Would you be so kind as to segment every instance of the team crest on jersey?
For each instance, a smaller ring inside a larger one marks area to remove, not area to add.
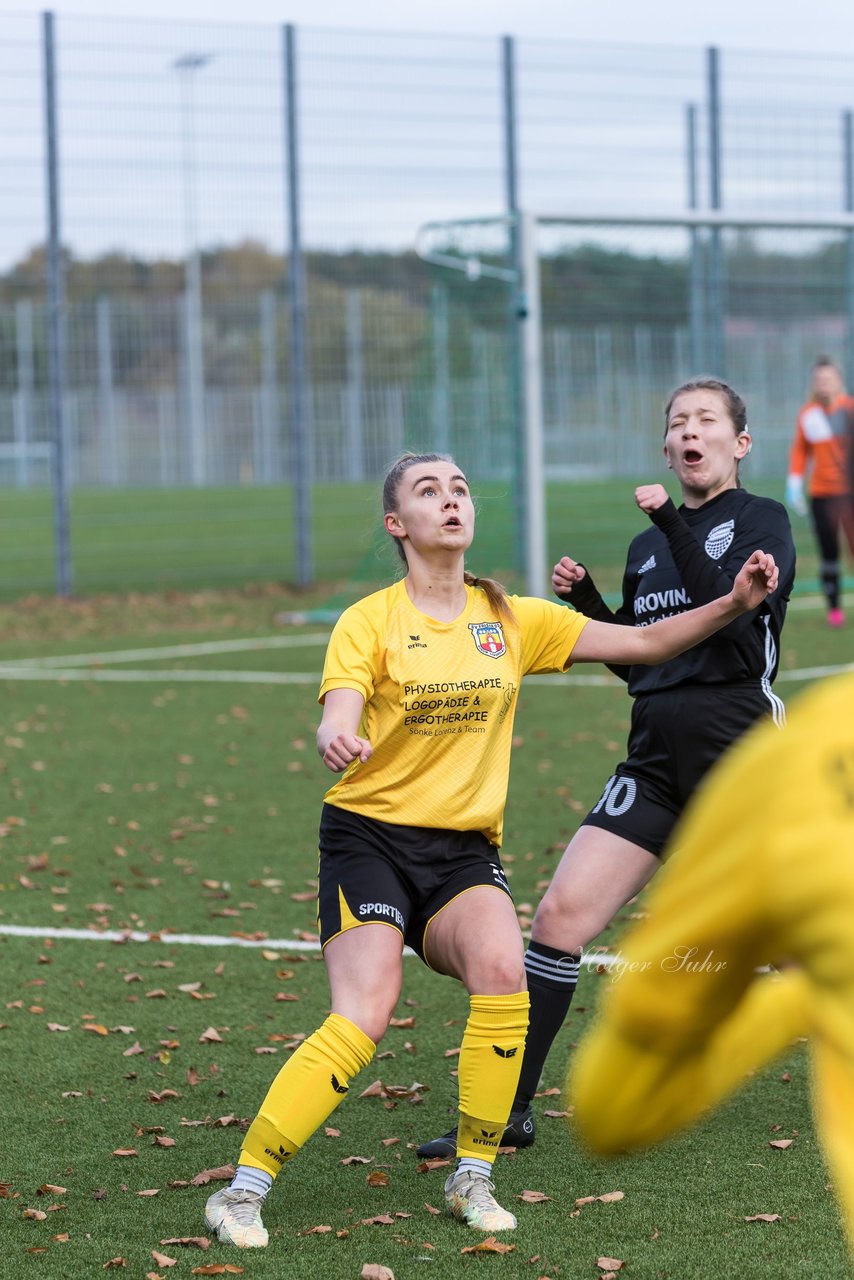
[[[507,652],[501,622],[470,623],[469,627],[477,649],[481,653],[492,658],[499,658]]]
[[[729,549],[734,537],[734,519],[731,519],[714,527],[707,535],[705,542],[705,551],[712,558],[717,560]]]

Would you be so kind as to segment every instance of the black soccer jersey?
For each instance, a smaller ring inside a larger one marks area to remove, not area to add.
[[[776,674],[779,656],[779,637],[794,580],[795,550],[788,514],[781,503],[737,489],[728,489],[698,508],[678,507],[670,500],[650,515],[653,525],[634,538],[629,547],[623,581],[623,599],[615,614],[609,609],[589,575],[573,588],[571,603],[584,614],[596,620],[643,626],[727,595],[740,568],[756,548],[773,554],[780,571],[779,589],[757,609],[748,613],[685,653],[657,666],[611,667],[628,684],[630,695],[649,693],[686,683],[708,685],[754,680],[769,683]]]

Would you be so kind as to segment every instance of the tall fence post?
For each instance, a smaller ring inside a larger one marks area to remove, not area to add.
[[[47,259],[49,406],[52,446],[51,461],[56,590],[58,595],[68,598],[72,593],[73,568],[71,555],[68,470],[67,387],[64,280],[61,243],[55,40],[55,18],[51,11],[42,14],[44,90],[44,108],[48,226]]]
[[[114,392],[112,326],[112,310],[110,298],[102,294],[96,301],[96,339],[98,376],[99,436],[102,446],[102,458],[106,473],[102,477],[111,487],[119,487],[118,451]]]
[[[277,362],[278,309],[276,295],[273,289],[264,289],[260,295],[259,316],[261,344],[260,433],[260,444],[257,470],[262,484],[273,484],[281,481],[281,472]]]
[[[364,377],[362,291],[357,288],[347,288],[346,296],[346,478],[352,481],[364,481]]]
[[[16,448],[15,482],[19,488],[28,488],[30,481],[30,453],[32,437],[34,392],[34,356],[33,307],[31,299],[18,299],[15,305],[15,318],[17,387],[14,403],[14,436]]]
[[[703,265],[703,242],[700,230],[693,225],[690,229],[690,263],[689,284],[690,348],[691,374],[698,374],[705,364]],[[688,208],[694,212],[699,208],[697,110],[695,104],[688,104],[686,111],[686,156]]]
[[[724,251],[721,228],[711,227],[709,239],[709,353],[712,373],[721,378],[726,377]],[[719,49],[710,46],[707,50],[707,81],[709,165],[709,204],[712,211],[722,210],[720,76],[720,64]]]
[[[198,241],[197,202],[195,83],[196,75],[211,59],[207,54],[187,53],[176,59],[172,65],[179,75],[181,111],[182,159],[182,189],[186,261],[183,305],[186,395],[189,424],[189,448],[190,480],[193,487],[203,487],[208,481],[207,455],[208,451],[205,390],[204,344],[201,253]]]
[[[528,595],[547,597],[546,570],[547,542],[546,529],[542,375],[542,322],[536,216],[527,212],[520,212],[518,217],[520,277],[518,322],[523,353],[524,469],[525,522],[521,530],[525,556],[525,589]]]
[[[299,149],[296,30],[294,24],[285,24],[284,30],[285,125],[289,254],[288,293],[290,325],[290,393],[297,584],[303,588],[313,582],[311,523],[312,511],[310,437],[311,417],[310,392],[307,373],[307,342],[306,338],[307,300],[305,265],[301,241]]]
[[[846,310],[847,316],[846,375],[850,383],[854,376],[854,232],[850,228],[845,232],[846,264]],[[854,116],[850,109],[843,112],[843,185],[844,213],[849,214],[854,213]]]
[[[448,291],[444,284],[434,284],[431,290],[432,380],[431,413],[432,437],[439,452],[448,452],[450,445],[452,407],[450,381]]]
[[[522,324],[524,305],[521,282],[524,271],[522,256],[522,237],[519,221],[516,72],[515,59],[515,39],[506,34],[501,40],[504,155],[505,207],[509,220],[509,257],[518,279],[509,285],[508,298],[508,399],[512,413],[511,425],[514,484],[514,507],[515,527],[519,534],[515,541],[520,569],[525,570],[527,561],[524,551],[524,531],[527,525],[528,492],[525,479],[525,356]]]

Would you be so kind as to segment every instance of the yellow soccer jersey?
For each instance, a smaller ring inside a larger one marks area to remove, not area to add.
[[[355,689],[366,697],[359,733],[370,741],[374,752],[366,763],[355,761],[325,795],[329,803],[385,822],[416,826],[481,831],[492,844],[500,845],[508,781],[513,724],[521,677],[528,673],[563,671],[570,665],[570,654],[588,619],[565,607],[531,597],[509,597],[515,622],[496,615],[483,589],[467,586],[467,604],[461,616],[449,623],[434,620],[413,606],[402,580],[346,609],[334,628],[327,651],[319,699],[335,688]]]
[[[569,1088],[579,1129],[594,1151],[612,1153],[656,1141],[688,1123],[799,1034],[811,1037],[815,1119],[854,1248],[854,676],[822,682],[797,701],[784,731],[768,726],[752,730],[712,773],[675,836],[676,851],[649,896],[649,917],[627,937],[598,1021],[577,1052],[570,1074]],[[769,962],[783,965],[782,974],[757,976],[755,970]]]

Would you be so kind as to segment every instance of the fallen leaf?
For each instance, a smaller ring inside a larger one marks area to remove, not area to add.
[[[363,1225],[392,1225],[395,1219],[388,1213],[374,1216],[374,1217],[363,1219],[361,1221]]]
[[[36,1194],[42,1195],[47,1194],[57,1194],[61,1195],[66,1194],[66,1188],[53,1184],[45,1183],[37,1189]]]
[[[45,1211],[29,1208],[24,1208],[22,1216],[26,1219],[41,1221],[47,1219],[47,1214]]]
[[[505,1254],[516,1250],[515,1244],[510,1244],[498,1241],[494,1236],[490,1236],[476,1245],[462,1248],[460,1252],[463,1254],[478,1252],[486,1252],[490,1253]]]
[[[199,1038],[199,1043],[222,1043],[222,1038],[214,1027],[208,1027]]]
[[[380,1170],[373,1170],[368,1174],[367,1181],[367,1185],[374,1187],[385,1187],[389,1185],[390,1180],[388,1174]]]
[[[107,1027],[102,1024],[92,1023],[87,1023],[81,1028],[85,1031],[90,1031],[102,1036],[107,1036],[109,1033]]]
[[[360,1280],[395,1280],[394,1272],[389,1268],[381,1264],[369,1263],[365,1263],[360,1272]]]
[[[210,1245],[210,1240],[206,1237],[174,1237],[159,1240],[160,1245],[170,1245],[193,1246],[197,1247],[203,1250],[207,1250]]]
[[[191,1274],[204,1276],[229,1274],[230,1275],[240,1275],[244,1273],[244,1268],[237,1265],[228,1263],[225,1264],[217,1263],[200,1266],[192,1269]]]
[[[327,1125],[324,1129],[325,1136],[329,1138],[339,1138],[341,1135],[341,1131]]]
[[[122,1052],[122,1056],[126,1056],[126,1057],[138,1055],[144,1052],[143,1048],[137,1039],[134,1044],[124,1051]]]
[[[111,1154],[118,1157],[134,1157],[138,1155],[137,1151],[132,1148],[120,1149],[113,1150]]]
[[[594,1196],[588,1196],[576,1199],[575,1202],[576,1206],[580,1206],[596,1202],[608,1203],[618,1201],[624,1199],[624,1192],[620,1191],[616,1191]]]
[[[426,1202],[425,1201],[424,1207],[429,1213],[435,1216],[441,1216],[442,1211]]]
[[[793,1144],[794,1139],[783,1139],[779,1140],[770,1140],[768,1144],[772,1148],[780,1150],[785,1150]]]
[[[409,1029],[414,1028],[416,1024],[414,1016],[411,1015],[403,1018],[398,1018],[392,1017],[389,1021],[389,1026],[398,1028]]]
[[[126,1259],[122,1257],[115,1257],[103,1264],[103,1269],[117,1268],[126,1266]]]
[[[527,1203],[538,1203],[551,1200],[552,1198],[545,1194],[534,1190],[525,1190],[516,1197],[520,1200]]]
[[[156,1250],[151,1250],[151,1255],[158,1266],[165,1268],[171,1267],[177,1264],[177,1259],[161,1253]]]
[[[779,1214],[760,1213],[760,1214],[745,1217],[743,1221],[750,1222],[762,1222],[769,1223],[782,1220]]]
[[[428,1172],[449,1166],[451,1162],[450,1159],[440,1158],[436,1158],[423,1161],[416,1166],[416,1173]]]
[[[149,1189],[138,1191],[136,1194],[141,1197],[153,1197],[159,1194],[159,1187],[154,1189]]]
[[[191,1185],[198,1186],[206,1185],[212,1181],[231,1181],[237,1171],[234,1166],[230,1164],[201,1171],[191,1181]]]
[[[547,1110],[542,1113],[545,1117],[552,1118],[557,1118],[561,1119],[566,1118],[572,1114],[571,1110]]]
[[[376,1080],[363,1091],[358,1098],[379,1097],[384,1096],[384,1087],[381,1080]]]
[[[617,1259],[605,1257],[601,1257],[596,1259],[596,1265],[605,1271],[614,1272],[618,1271],[625,1266],[625,1261]]]
[[[301,1236],[305,1236],[313,1234],[324,1234],[332,1231],[332,1227],[329,1225],[317,1225],[303,1230],[298,1233]]]
[[[352,1155],[340,1160],[341,1165],[364,1164],[371,1163],[373,1157],[364,1157],[356,1155]]]

